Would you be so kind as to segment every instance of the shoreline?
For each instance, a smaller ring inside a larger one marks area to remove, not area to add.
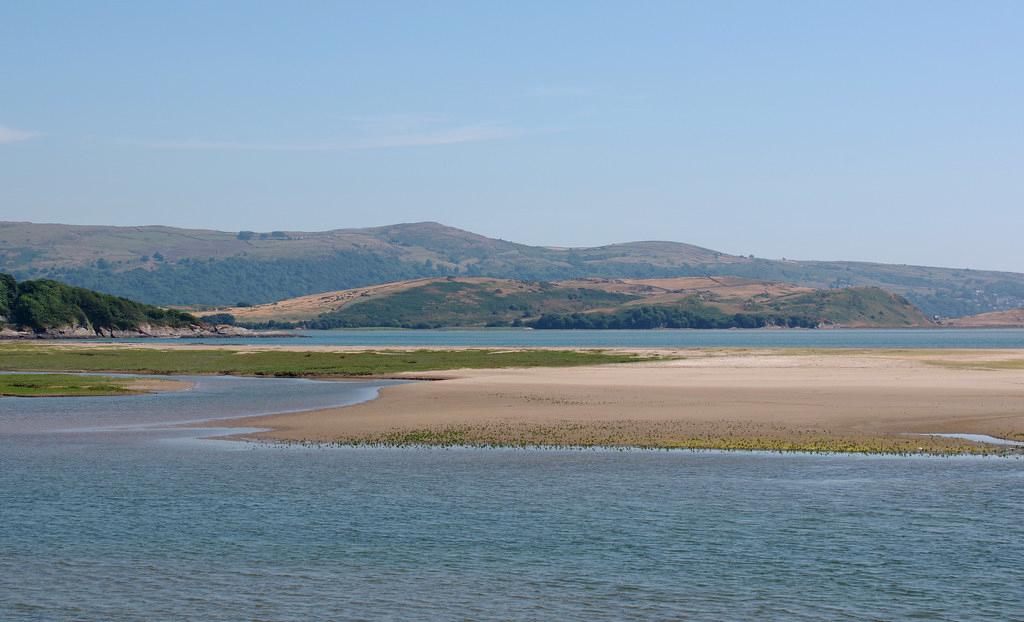
[[[725,455],[738,454],[743,455],[872,458],[988,459],[993,458],[1024,459],[1024,452],[1000,446],[990,445],[976,447],[953,448],[949,451],[840,450],[731,448],[691,447],[649,447],[625,445],[618,446],[600,445],[465,445],[412,444],[338,443],[264,440],[249,438],[242,434],[197,437],[197,440],[233,443],[247,443],[257,448],[308,450],[422,451],[509,451],[577,453],[589,452],[602,453],[695,454]],[[215,427],[228,429],[228,425]]]

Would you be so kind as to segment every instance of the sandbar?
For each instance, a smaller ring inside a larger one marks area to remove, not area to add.
[[[383,388],[378,399],[347,407],[233,420],[230,425],[267,428],[264,432],[245,434],[244,438],[268,441],[387,445],[580,446],[890,452],[930,452],[989,451],[997,448],[963,440],[924,436],[933,433],[971,433],[1024,441],[1024,350],[676,350],[659,352],[674,359],[586,367],[476,370],[417,373],[415,377],[436,379]]]

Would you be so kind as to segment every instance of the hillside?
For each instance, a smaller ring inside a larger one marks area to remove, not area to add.
[[[1015,328],[1024,327],[1024,308],[1020,308],[1006,311],[992,312],[959,318],[951,319],[943,322],[943,325],[954,327],[967,328]]]
[[[356,303],[373,303],[362,307],[361,313],[393,303],[434,294],[456,308],[465,308],[466,296],[470,295],[479,300],[480,296],[492,294],[505,300],[505,306],[519,302],[520,309],[507,309],[509,321],[522,315],[522,311],[531,309],[546,312],[567,312],[628,303],[669,304],[696,295],[740,306],[749,299],[774,298],[788,294],[811,292],[815,290],[787,284],[766,283],[733,277],[681,277],[669,279],[580,279],[556,282],[536,282],[480,277],[436,277],[389,283],[346,290],[326,292],[259,305],[221,308],[197,313],[200,317],[228,313],[239,323],[256,324],[270,322],[300,322],[312,320],[328,314],[336,314]],[[577,301],[582,290],[586,299],[598,304],[562,303],[549,294],[558,291],[560,297],[568,301],[571,292]],[[461,290],[462,296],[439,296],[442,291],[453,293]]]
[[[431,222],[317,232],[230,232],[164,227],[118,227],[0,222],[0,269],[21,279],[50,278],[154,304],[223,305],[241,302],[262,303],[326,291],[350,289],[397,281],[451,276],[554,281],[584,278],[643,279],[684,277],[735,276],[759,281],[786,282],[812,288],[877,287],[903,295],[930,315],[954,317],[1024,306],[1024,274],[869,263],[771,260],[731,255],[688,244],[658,241],[624,243],[590,248],[554,248],[530,246],[486,237]]]
[[[167,333],[172,329],[188,329],[199,323],[194,316],[179,311],[169,310],[48,280],[33,280],[19,283],[10,275],[0,273],[0,329],[4,329],[9,336],[14,336],[18,330],[38,334],[51,333],[55,336],[112,336],[130,333],[135,334]]]
[[[217,309],[206,313],[207,318],[253,326],[278,326],[290,324],[314,328],[388,327],[421,328],[484,326],[530,326],[538,328],[747,328],[767,326],[813,327],[822,326],[873,327],[929,326],[931,322],[905,299],[874,288],[815,290],[792,285],[752,281],[735,277],[686,277],[671,279],[590,279],[553,282],[522,281],[473,277],[447,277],[391,283],[372,287],[323,293],[263,305]]]

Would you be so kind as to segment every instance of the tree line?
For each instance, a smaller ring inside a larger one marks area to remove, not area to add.
[[[576,313],[568,314],[545,314],[526,325],[539,329],[655,329],[660,328],[695,329],[760,328],[764,327],[815,328],[820,322],[808,316],[767,313],[738,313],[730,314],[713,307],[692,305],[687,307],[640,306],[609,312]]]

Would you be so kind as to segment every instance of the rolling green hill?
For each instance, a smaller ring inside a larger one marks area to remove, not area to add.
[[[583,278],[663,278],[685,276],[736,276],[765,281],[788,282],[814,288],[878,287],[904,296],[929,314],[955,317],[1024,306],[1024,274],[1014,273],[853,262],[783,261],[730,255],[683,243],[650,241],[585,248],[548,248],[512,243],[429,222],[360,229],[343,229],[320,232],[229,232],[163,227],[116,227],[0,222],[0,269],[22,279],[49,278],[154,304],[223,305],[239,302],[263,303],[319,292],[427,277],[470,276],[547,281]]]
[[[518,281],[477,277],[446,277],[394,283],[353,290],[330,292],[267,304],[214,310],[207,316],[252,327],[300,326],[310,328],[364,328],[371,327],[426,328],[487,326],[496,327],[523,326],[539,328],[727,328],[844,326],[849,327],[915,327],[932,325],[931,321],[903,297],[875,288],[812,290],[785,284],[759,282],[734,277],[657,279],[653,280],[593,279],[557,282]]]
[[[576,312],[598,307],[610,307],[635,299],[633,296],[591,288],[569,288],[546,282],[526,283],[507,281],[467,281],[440,279],[429,281],[388,295],[357,302],[336,311],[327,312],[308,322],[308,326],[315,328],[384,327],[428,328],[458,326],[521,326],[524,319],[538,316],[542,312]]]

